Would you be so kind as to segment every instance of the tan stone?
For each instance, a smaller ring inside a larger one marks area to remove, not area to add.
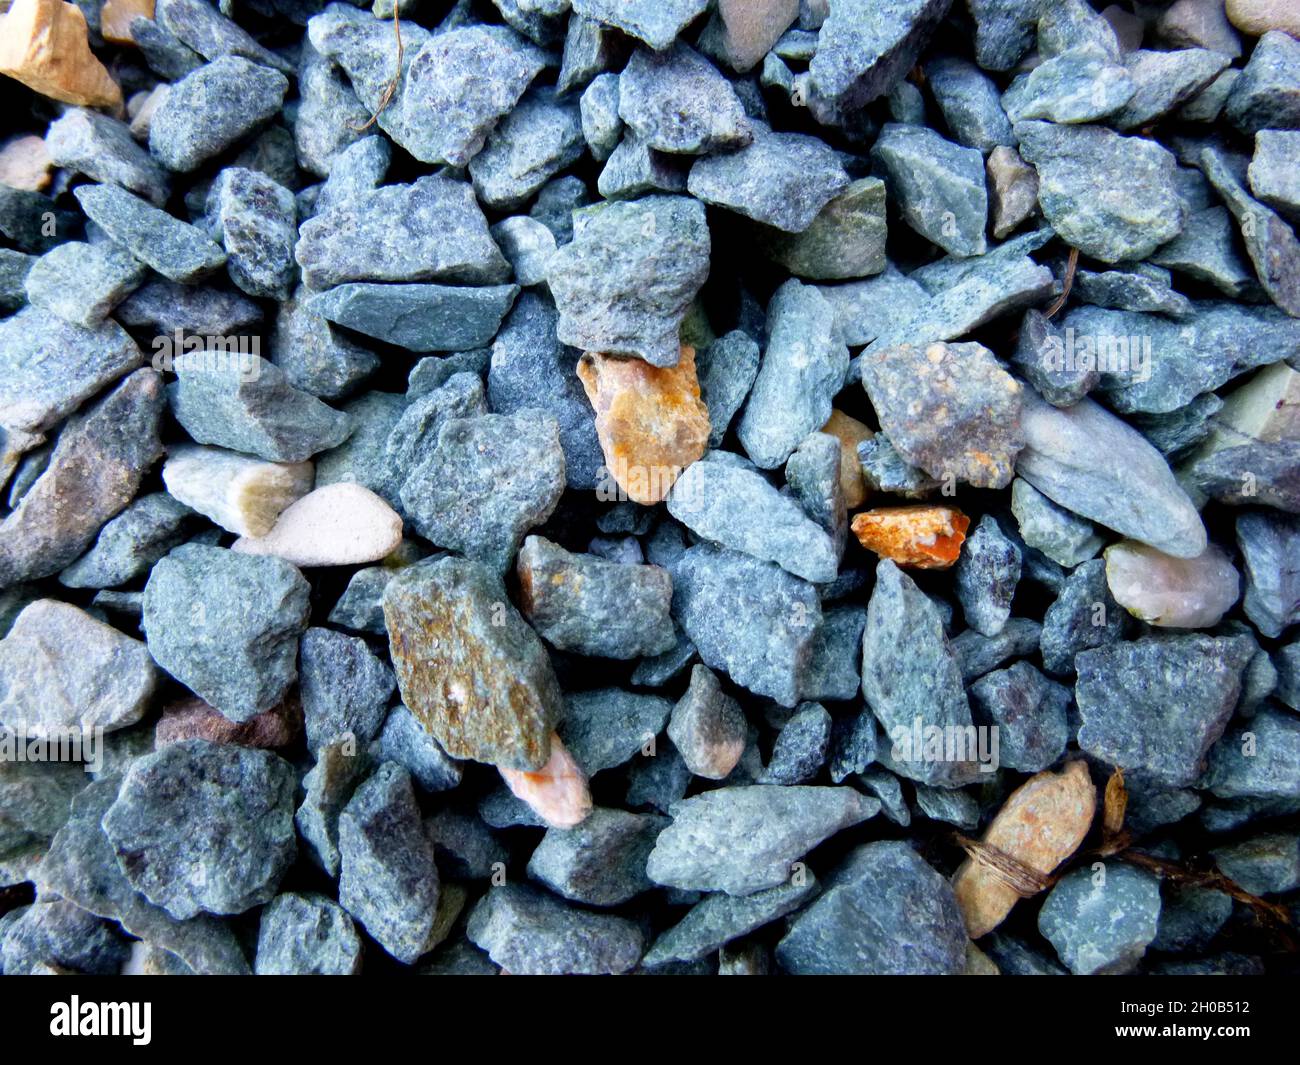
[[[160,83],[139,103],[134,112],[130,116],[130,130],[133,137],[142,142],[147,142],[154,114],[170,92],[171,86],[165,83]]]
[[[968,516],[956,508],[938,505],[919,505],[881,508],[862,512],[854,517],[850,527],[862,546],[901,565],[923,569],[947,569],[956,562],[970,522]]]
[[[840,479],[846,507],[851,509],[861,505],[865,501],[868,490],[863,478],[862,467],[857,450],[858,443],[874,438],[875,433],[863,423],[833,408],[831,416],[821,431],[837,438],[841,446],[840,469]]]
[[[14,78],[40,94],[64,102],[85,106],[119,108],[122,104],[122,93],[105,68],[89,49],[86,20],[76,5],[58,0],[16,0],[0,21],[0,72]]]
[[[1045,877],[1078,850],[1089,830],[1096,812],[1096,792],[1085,762],[1078,759],[1058,773],[1047,771],[1037,774],[1011,794],[984,834],[982,842]],[[1022,896],[986,863],[968,858],[952,877],[954,890],[971,938],[976,940],[999,926]]]
[[[130,26],[133,20],[138,17],[153,19],[155,14],[155,0],[106,0],[101,10],[101,33],[106,40],[121,44],[134,46],[135,42],[130,33]]]
[[[1260,36],[1271,30],[1280,30],[1300,39],[1300,4],[1295,0],[1227,0],[1226,11],[1229,21],[1244,33],[1253,36]]]
[[[1300,374],[1284,362],[1278,362],[1260,371],[1230,395],[1214,420],[1217,424],[1265,443],[1300,440]]]
[[[1001,971],[993,960],[972,942],[968,942],[966,964],[964,975],[982,975],[986,976],[1001,975]]]
[[[551,752],[549,760],[541,770],[534,772],[521,771],[502,766],[498,770],[514,795],[528,804],[548,826],[559,828],[570,828],[582,822],[592,811],[593,805],[585,774],[562,743],[558,735],[552,734],[550,742]]]
[[[1016,150],[1006,146],[997,146],[989,155],[986,166],[993,236],[1003,239],[1022,224],[1036,210],[1039,186],[1037,171],[1024,162]]]
[[[719,0],[718,9],[721,53],[732,68],[742,73],[751,69],[761,61],[788,27],[795,21],[799,12],[799,0]]]
[[[708,412],[700,397],[693,347],[683,346],[677,366],[660,368],[636,358],[622,358],[589,352],[581,357],[576,370],[594,410],[597,433],[610,475],[627,497],[645,505],[661,503],[682,471],[705,454],[710,428]]]
[[[0,148],[0,183],[13,188],[37,192],[44,192],[49,187],[54,167],[42,137],[32,135],[24,135],[11,138]]]

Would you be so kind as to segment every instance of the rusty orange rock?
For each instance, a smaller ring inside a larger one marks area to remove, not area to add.
[[[89,48],[86,19],[76,5],[58,0],[15,0],[0,22],[0,72],[21,82],[38,93],[59,101],[85,106],[119,108],[122,104],[122,92]]]
[[[1081,760],[1070,763],[1059,774],[1047,770],[1034,776],[1009,796],[980,841],[1044,878],[1078,850],[1088,832],[1096,812],[1096,792],[1085,763]],[[972,858],[963,863],[953,877],[953,888],[971,939],[977,939],[996,928],[1029,890],[1028,884],[1013,888],[1005,876],[984,861]]]
[[[596,429],[609,474],[628,499],[650,506],[663,500],[682,471],[704,454],[710,430],[708,411],[700,397],[693,347],[683,346],[677,366],[658,368],[638,358],[623,358],[589,352],[581,357],[576,370],[595,412]],[[615,493],[611,492],[601,494],[610,499]]]
[[[135,18],[140,17],[153,20],[155,13],[155,0],[106,0],[101,10],[101,33],[105,39],[120,44],[135,46],[135,42],[130,33],[130,25]]]
[[[857,444],[874,437],[875,433],[863,423],[834,408],[830,418],[820,431],[834,436],[839,440],[841,449],[840,479],[846,507],[851,509],[861,505],[866,500],[867,490],[862,473],[862,466],[857,451]]]
[[[862,546],[901,565],[924,569],[947,569],[957,560],[971,520],[956,508],[936,504],[878,508],[860,513],[854,517],[851,527]]]

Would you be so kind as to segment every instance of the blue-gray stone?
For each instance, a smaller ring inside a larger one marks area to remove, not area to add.
[[[968,626],[987,636],[996,636],[1008,621],[1021,570],[1021,551],[1000,530],[996,521],[987,513],[980,520],[975,530],[966,539],[954,570],[956,594]]]
[[[1008,360],[1012,367],[1027,380],[1044,400],[1056,407],[1071,407],[1096,387],[1100,380],[1100,372],[1085,359],[1066,357],[1073,352],[1067,349],[1067,335],[1037,310],[1029,309],[1023,317],[1015,349]]]
[[[1234,907],[1231,897],[1221,892],[1192,885],[1163,884],[1162,889],[1162,903],[1156,938],[1151,942],[1151,948],[1162,953],[1195,954],[1204,952],[1231,915]]]
[[[1252,266],[1239,248],[1239,240],[1231,214],[1224,206],[1212,206],[1191,212],[1182,234],[1153,252],[1148,262],[1161,267],[1165,267],[1181,275],[1210,285],[1231,298],[1255,298],[1261,291]]]
[[[380,360],[375,353],[345,337],[309,306],[310,292],[304,287],[300,287],[279,308],[271,340],[271,362],[284,371],[288,381],[294,388],[326,400],[336,400],[354,391],[358,385],[379,368]],[[360,419],[354,418],[354,423],[361,432]]]
[[[866,623],[866,609],[855,605],[824,609],[822,624],[814,638],[811,658],[806,671],[803,695],[809,699],[821,701],[846,701],[855,698],[860,684],[860,661],[863,631]]]
[[[638,814],[616,809],[596,808],[577,826],[565,829],[550,828],[532,853],[527,866],[528,876],[565,898],[586,905],[604,907],[622,904],[655,886],[646,875],[646,862],[658,834],[667,825],[667,819],[655,814]]]
[[[564,711],[557,730],[570,753],[588,776],[626,763],[645,748],[653,751],[655,738],[662,732],[672,712],[673,704],[660,696],[632,693],[614,687],[585,692],[567,694],[564,699]]]
[[[579,102],[582,131],[593,158],[598,162],[605,162],[614,152],[623,133],[623,122],[618,113],[619,107],[620,84],[619,75],[611,73],[602,73],[595,77],[583,92]]]
[[[467,287],[424,284],[345,283],[313,297],[308,306],[331,322],[412,351],[462,351],[489,345],[520,289],[514,285]]]
[[[683,43],[661,53],[636,49],[618,81],[618,112],[623,121],[649,148],[680,154],[704,155],[743,147],[751,141],[750,124],[732,86],[707,59]]]
[[[1096,306],[1127,311],[1164,314],[1174,318],[1186,318],[1195,313],[1191,301],[1170,287],[1170,274],[1159,268],[1138,264],[1130,270],[1121,269],[1099,272],[1080,270],[1075,274],[1075,290],[1081,299]]]
[[[831,305],[834,315],[834,334],[838,340],[853,347],[861,346],[910,323],[931,298],[920,284],[904,275],[892,264],[888,264],[883,273],[869,279],[836,285],[819,285],[818,289]]]
[[[301,786],[304,796],[295,816],[295,824],[300,835],[307,844],[309,857],[333,879],[339,873],[338,827],[339,815],[350,799],[357,785],[368,773],[372,765],[366,748],[349,739],[342,739],[326,745],[316,752],[317,763],[302,779]]]
[[[230,167],[221,171],[208,196],[208,215],[212,234],[224,244],[228,255],[227,268],[233,282],[250,296],[286,300],[298,276],[293,254],[298,237],[296,201],[292,192],[260,172],[240,167]]]
[[[234,21],[225,15],[224,10],[220,12],[204,0],[159,0],[157,15],[163,25],[183,43],[205,58],[211,60],[224,56],[238,56],[289,74],[293,72],[292,64],[260,45]]]
[[[51,123],[46,133],[45,143],[52,162],[57,166],[80,173],[96,182],[117,185],[144,197],[160,208],[166,202],[169,192],[169,179],[165,170],[134,140],[127,124],[106,114],[84,108],[69,108],[60,118]]]
[[[394,502],[395,507],[401,510],[400,491],[412,472],[435,451],[442,426],[451,419],[478,417],[488,413],[482,378],[475,373],[461,372],[453,375],[443,384],[407,404],[392,427],[383,446],[384,487],[381,494]]]
[[[760,362],[759,345],[744,331],[736,329],[718,338],[698,352],[696,365],[701,395],[709,411],[711,429],[708,443],[711,449],[720,446],[734,417],[744,403],[758,373]]]
[[[26,976],[49,971],[96,976],[117,976],[130,953],[127,941],[108,923],[65,899],[39,899],[33,904],[5,914],[7,919],[0,927],[0,970],[7,976]]]
[[[154,277],[139,288],[117,307],[114,317],[125,326],[150,330],[159,335],[174,335],[176,331],[201,336],[220,336],[237,335],[262,322],[262,308],[241,293],[197,285],[181,284],[162,277]]]
[[[687,173],[683,163],[678,158],[648,146],[633,133],[628,132],[610,155],[597,181],[597,190],[606,200],[629,200],[647,193],[658,192],[677,193],[686,191]]]
[[[1105,577],[1105,562],[1101,559],[1092,559],[1077,566],[1068,576],[1055,601],[1046,611],[1040,636],[1040,646],[1045,670],[1055,676],[1067,676],[1075,671],[1075,654],[1118,641],[1123,633],[1125,614],[1111,596]]]
[[[384,720],[389,699],[396,688],[392,668],[370,651],[364,640],[321,627],[306,629],[301,639],[299,653],[299,680],[308,749],[313,752],[342,739],[350,739],[362,748],[377,735]]]
[[[832,718],[822,705],[814,701],[800,704],[778,733],[769,762],[757,782],[761,784],[778,785],[791,785],[804,784],[814,779],[825,762],[829,751],[832,731]]]
[[[328,177],[334,162],[343,151],[366,135],[360,129],[370,118],[371,113],[358,99],[339,66],[316,49],[307,34],[303,36],[297,78],[299,99],[293,129],[297,157],[303,170],[322,178]]]
[[[1287,711],[1265,706],[1251,719],[1228,731],[1210,752],[1206,773],[1200,784],[1221,798],[1300,799],[1300,718]]]
[[[1036,773],[1053,765],[1064,753],[1071,734],[1067,713],[1071,698],[1069,689],[1045,677],[1031,663],[1020,661],[1005,669],[989,672],[971,685],[970,692],[973,716],[977,723],[998,729],[1000,764],[1023,772]]]
[[[187,524],[194,515],[189,508],[163,491],[140,497],[103,527],[91,549],[60,573],[59,582],[68,588],[113,588],[149,572],[154,564],[185,538]]]
[[[964,681],[970,682],[996,668],[1008,659],[1028,656],[1039,649],[1042,625],[1030,619],[1012,617],[997,636],[987,637],[973,630],[964,631],[952,639],[951,645]]]
[[[226,253],[201,230],[170,215],[120,188],[110,185],[85,185],[77,188],[74,193],[87,217],[138,259],[172,281],[191,284],[214,272],[226,263]]]
[[[707,0],[577,0],[572,5],[575,15],[612,26],[660,51],[669,48],[680,33],[708,8]]]
[[[579,14],[573,14],[569,19],[563,50],[561,69],[557,77],[557,91],[563,94],[582,88],[616,65],[625,52],[620,35],[610,27]]]
[[[1247,173],[1252,192],[1259,201],[1268,205],[1295,225],[1300,224],[1300,131],[1261,130],[1256,134],[1254,153]]]
[[[256,975],[353,975],[361,969],[362,944],[351,917],[338,904],[322,895],[287,892],[277,896],[261,913],[254,968]]]
[[[1202,91],[1230,64],[1231,58],[1217,51],[1203,48],[1187,48],[1168,51],[1135,50],[1125,55],[1124,62],[1137,92],[1112,119],[1118,129],[1131,130],[1146,126],[1163,118]]]
[[[966,831],[972,830],[978,826],[980,810],[978,800],[968,792],[958,789],[940,789],[917,783],[914,788],[917,807],[921,814],[932,821],[948,823]]]
[[[1126,973],[1135,967],[1156,935],[1161,906],[1159,881],[1151,874],[1120,862],[1111,862],[1095,872],[1089,868],[1078,868],[1057,882],[1048,895],[1038,916],[1039,931],[1052,943],[1059,957],[1076,975]]]
[[[1243,558],[1246,585],[1243,608],[1247,617],[1264,636],[1277,637],[1288,626],[1300,620],[1300,518],[1251,510],[1238,517],[1236,524],[1237,542]]]
[[[521,206],[557,173],[581,157],[584,145],[579,109],[575,104],[557,98],[551,89],[538,89],[523,98],[502,120],[488,136],[484,148],[467,164],[475,191],[484,205],[495,210],[512,210]]]
[[[1083,45],[1063,52],[1044,61],[1028,73],[1017,76],[1002,97],[1002,104],[1011,120],[1017,122],[1029,119],[1041,119],[1059,123],[1079,123],[1097,120],[1120,111],[1133,98],[1137,86],[1131,73],[1105,50],[1094,45]]]
[[[1044,0],[969,0],[969,11],[975,23],[975,57],[980,66],[989,71],[1006,71],[1011,69],[1033,45],[1038,20],[1045,6]]]
[[[924,67],[927,81],[949,129],[960,144],[977,149],[986,155],[998,145],[1014,145],[1015,141],[1010,121],[1002,106],[996,86],[976,65],[962,58],[946,56],[927,62]]]
[[[1233,88],[1225,107],[1224,117],[1247,136],[1263,129],[1296,129],[1300,127],[1300,42],[1281,30],[1271,30],[1261,37]]]

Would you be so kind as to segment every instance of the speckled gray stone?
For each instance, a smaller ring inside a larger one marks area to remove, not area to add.
[[[986,155],[997,146],[1015,144],[1010,121],[1003,110],[996,85],[974,64],[960,57],[944,56],[924,64],[926,79],[949,129],[959,143],[979,150]]]
[[[163,491],[140,497],[102,528],[92,548],[59,574],[59,582],[68,588],[109,588],[118,586],[146,573],[162,557],[183,539],[187,522],[194,515],[190,509]]]
[[[758,344],[746,333],[738,329],[721,336],[697,353],[697,371],[702,399],[708,408],[711,426],[709,446],[714,449],[721,444],[732,421],[747,397],[759,370],[760,352]]]
[[[1300,518],[1255,511],[1242,514],[1236,521],[1237,540],[1243,559],[1246,584],[1243,606],[1246,615],[1262,634],[1269,637],[1278,637],[1285,628],[1300,619]]]
[[[956,593],[968,626],[988,636],[996,636],[1008,621],[1021,570],[1021,551],[1000,530],[996,521],[986,513],[980,520],[974,531],[967,536],[954,570]]]
[[[83,174],[93,181],[117,185],[147,198],[156,206],[162,206],[168,197],[169,183],[166,171],[132,138],[130,128],[116,118],[85,108],[69,108],[60,118],[50,124],[46,134],[46,148],[55,165]]]
[[[209,224],[214,236],[221,240],[228,253],[227,268],[234,283],[249,295],[283,300],[288,298],[298,274],[292,255],[297,235],[297,209],[292,192],[257,170],[229,166],[220,173],[208,195]]]
[[[412,472],[435,451],[442,426],[451,419],[479,417],[489,412],[481,376],[475,373],[461,372],[452,375],[442,384],[408,403],[388,434],[383,447],[383,468],[379,471],[384,487],[381,493],[401,511],[400,492]]]
[[[672,805],[673,824],[661,833],[647,864],[647,873],[654,882],[690,890],[723,891],[730,895],[747,895],[788,882],[797,871],[792,867],[809,849],[843,829],[871,818],[879,811],[879,803],[847,787],[823,787],[754,785],[716,789]]]
[[[1039,914],[1038,929],[1053,944],[1060,959],[1077,975],[1123,973],[1132,970],[1155,937],[1161,905],[1159,881],[1152,875],[1120,862],[1107,862],[1099,872],[1086,868],[1075,869],[1056,884],[1048,895]]]
[[[283,370],[290,386],[325,400],[337,400],[350,393],[379,367],[380,359],[375,353],[344,336],[309,306],[310,291],[300,286],[290,298],[280,305],[271,339],[271,362]]]
[[[636,814],[616,809],[596,808],[577,826],[567,829],[549,828],[532,854],[527,865],[528,875],[569,900],[593,906],[613,906],[626,902],[654,886],[646,874],[646,861],[658,834],[668,823],[666,818],[651,814]]]
[[[432,844],[424,834],[408,772],[393,763],[383,763],[359,786],[339,817],[339,848],[341,858],[338,901],[390,955],[409,965],[432,947],[440,885]]]
[[[1119,111],[1132,100],[1137,89],[1133,75],[1107,51],[1094,45],[1083,45],[1065,51],[1046,60],[1029,72],[1016,77],[1002,98],[1002,104],[1011,120],[1017,122],[1029,119],[1041,119],[1059,123],[1081,123],[1102,119]]]
[[[1259,201],[1268,205],[1295,225],[1300,224],[1300,170],[1296,167],[1300,156],[1300,130],[1260,130],[1255,137],[1254,154],[1248,169],[1248,177],[1251,190]]]
[[[806,702],[799,705],[793,714],[780,730],[773,747],[771,758],[757,782],[772,785],[795,785],[808,783],[815,778],[826,760],[830,745],[833,719],[820,703]]]
[[[218,914],[239,913],[270,900],[296,852],[293,818],[294,773],[288,763],[269,751],[185,739],[134,761],[102,823],[123,871],[137,890],[181,920],[205,911]]]
[[[111,241],[100,244],[68,242],[57,246],[33,262],[25,280],[26,295],[31,304],[51,312],[71,324],[93,331],[98,329],[106,316],[144,280],[148,272],[147,267]],[[122,350],[119,342],[112,347]]]
[[[1007,668],[987,673],[969,687],[973,717],[977,724],[995,727],[999,730],[999,760],[1001,765],[1029,773],[1039,772],[1053,765],[1065,751],[1071,733],[1067,713],[1071,698],[1069,689],[1047,678],[1028,662],[1020,661]]]
[[[576,0],[572,7],[576,15],[612,26],[660,51],[668,48],[687,25],[707,9],[707,0]]]
[[[342,739],[318,749],[316,765],[304,776],[301,784],[304,797],[295,815],[295,824],[300,835],[309,848],[307,855],[331,877],[337,877],[339,871],[338,828],[339,815],[351,796],[356,786],[369,770],[371,763],[365,748],[350,739]]]
[[[263,910],[260,921],[254,969],[256,975],[353,975],[361,969],[362,945],[351,917],[334,901],[317,894],[284,893],[278,896]]]
[[[484,205],[495,210],[511,210],[521,206],[558,172],[576,161],[583,154],[584,144],[579,110],[576,105],[556,97],[552,89],[535,89],[521,100],[488,136],[484,147],[469,163],[469,171],[476,193]]]
[[[1225,105],[1224,117],[1242,132],[1249,135],[1265,128],[1294,129],[1300,126],[1300,92],[1296,89],[1300,78],[1300,42],[1278,28],[1262,35]]]
[[[169,31],[197,53],[208,59],[230,55],[243,57],[288,74],[292,72],[292,65],[275,53],[261,46],[234,21],[202,0],[161,0],[157,5],[157,16]]]
[[[568,694],[564,697],[564,711],[557,730],[569,752],[588,776],[625,764],[640,752],[654,750],[653,740],[664,730],[674,705],[662,696],[634,693],[615,687]],[[645,757],[658,757],[648,752]]]
[[[1011,484],[1011,510],[1018,524],[1019,533],[1027,545],[1042,552],[1061,566],[1071,568],[1095,556],[1105,541],[1096,533],[1092,524],[1054,503],[1025,480],[1017,478]]]
[[[30,906],[5,914],[8,919],[0,928],[0,968],[6,976],[24,976],[53,971],[98,976],[116,976],[129,954],[127,943],[110,924],[64,899],[38,900]]]
[[[274,556],[253,556],[197,544],[183,544],[156,564],[145,587],[143,625],[151,654],[162,667],[232,720],[243,722],[278,704],[296,678],[297,638],[307,625],[309,586],[297,569]]]
[[[314,627],[303,632],[299,648],[299,679],[308,750],[316,753],[327,744],[350,738],[359,746],[364,746],[378,734],[385,717],[388,701],[395,688],[395,679],[389,666],[371,652],[364,641],[326,628]]]
[[[954,975],[964,971],[968,940],[960,910],[949,883],[904,842],[876,842],[855,850],[826,882],[824,894],[793,921],[788,932],[776,948],[777,963],[790,974],[925,975]]]
[[[710,240],[703,205],[689,197],[654,195],[637,200],[596,207],[576,215],[573,241],[560,248],[552,258],[548,278],[560,315],[556,333],[561,341],[587,351],[638,356],[656,366],[675,366],[679,355],[679,330],[689,305],[708,274]]]
[[[1050,673],[1061,677],[1074,671],[1074,658],[1078,652],[1114,642],[1122,635],[1125,615],[1112,598],[1105,580],[1105,562],[1101,559],[1093,559],[1079,565],[1070,573],[1056,600],[1045,614],[1040,639],[1044,667]]]
[[[727,79],[706,59],[689,46],[680,43],[661,53],[637,49],[618,80],[618,115],[646,146],[665,152],[704,155],[745,147],[752,138],[744,109]]]

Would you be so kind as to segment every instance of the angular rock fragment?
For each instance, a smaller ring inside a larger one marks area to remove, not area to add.
[[[154,564],[184,538],[186,525],[193,512],[186,506],[166,493],[159,492],[139,497],[120,514],[105,525],[90,550],[61,572],[58,579],[65,587],[105,588],[116,587],[148,572]]]
[[[646,860],[666,819],[656,815],[630,813],[622,810],[597,808],[580,825],[567,829],[549,828],[528,861],[528,875],[568,900],[594,906],[612,906],[622,904],[654,886],[646,875]]]
[[[191,284],[214,272],[226,262],[226,253],[199,229],[176,218],[113,185],[85,185],[74,190],[76,197],[87,217],[138,259],[172,281]]]
[[[20,911],[10,911],[0,934],[0,966],[6,976],[26,976],[44,973],[114,976],[121,970],[128,951],[126,944],[108,923],[64,899],[40,900]]]
[[[240,293],[203,286],[177,283],[162,277],[154,277],[139,288],[117,307],[114,317],[127,327],[152,329],[158,334],[172,336],[178,331],[199,336],[219,336],[240,335],[261,322],[263,317],[261,307]]]
[[[1042,552],[1059,565],[1071,568],[1094,556],[1104,542],[1090,523],[1055,504],[1027,481],[1018,477],[1012,482],[1011,508],[1017,522],[1020,536],[1028,546]]]
[[[157,0],[157,15],[166,28],[181,41],[200,55],[210,60],[223,56],[239,56],[288,74],[293,72],[292,65],[278,55],[262,47],[234,21],[201,0]]]
[[[672,824],[661,833],[647,863],[647,873],[654,882],[690,890],[723,891],[730,895],[745,896],[792,881],[794,863],[818,843],[845,828],[866,820],[878,813],[879,803],[849,788],[759,785],[744,787],[725,787],[672,804]]]
[[[223,528],[240,536],[263,536],[271,530],[283,509],[310,490],[313,473],[311,463],[272,463],[235,452],[191,444],[173,445],[163,468],[163,479],[168,491],[175,499],[210,519]]]
[[[137,759],[125,776],[117,798],[104,816],[103,827],[125,875],[135,888],[174,917],[185,920],[202,912],[221,914],[239,913],[270,900],[296,852],[293,819],[294,775],[288,763],[270,752],[188,739]]]
[[[1045,677],[1030,663],[1021,660],[1008,668],[987,673],[970,687],[973,716],[978,723],[999,730],[998,755],[999,764],[1025,772],[1041,771],[1054,764],[1064,752],[1072,735],[1067,713],[1071,700],[1070,689]]]
[[[1008,236],[1030,217],[1037,208],[1038,190],[1038,179],[1036,171],[1024,162],[1014,148],[999,146],[993,149],[985,162],[992,236],[1000,240]]]
[[[399,703],[390,710],[371,748],[372,757],[377,761],[395,762],[409,772],[415,785],[427,792],[447,791],[455,788],[462,780],[463,772],[459,764],[447,756],[437,742],[408,709]]]
[[[564,714],[559,727],[559,734],[572,752],[572,758],[587,776],[622,765],[639,753],[646,757],[654,757],[656,737],[663,731],[673,708],[670,701],[659,696],[634,693],[617,688],[605,688],[565,695]]]
[[[490,227],[490,234],[500,247],[514,272],[515,280],[521,287],[528,288],[545,282],[549,269],[550,258],[556,250],[555,236],[542,223],[528,216],[514,215]]]
[[[1134,76],[1105,49],[1093,44],[1069,49],[1043,62],[1029,73],[1018,76],[1003,95],[1002,104],[1013,123],[1029,119],[1042,119],[1057,123],[1080,123],[1098,120],[1122,110],[1129,104],[1138,88]],[[1171,53],[1146,53],[1157,56]]]
[[[78,242],[67,242],[52,249],[33,263],[25,278],[27,298],[32,305],[49,311],[69,323],[91,331],[98,330],[107,315],[143,281],[148,272],[147,268],[128,253],[110,242],[95,245]]]
[[[154,748],[158,749],[169,744],[191,739],[200,739],[249,747],[273,749],[288,746],[302,731],[302,710],[297,698],[291,694],[280,704],[240,724],[236,724],[198,697],[191,697],[164,707],[162,716],[154,727]]]
[[[521,206],[558,172],[573,163],[581,156],[584,144],[578,107],[555,98],[550,90],[533,90],[503,119],[488,137],[484,148],[470,161],[469,172],[480,201],[494,210],[510,210]]]
[[[263,536],[243,536],[232,545],[232,550],[252,555],[273,555],[300,567],[352,565],[376,561],[390,554],[402,541],[401,517],[377,495],[360,484],[340,483],[324,486],[290,503]]]
[[[639,139],[652,149],[680,154],[706,155],[743,147],[752,139],[743,107],[730,84],[713,65],[688,46],[679,43],[665,52],[636,51],[618,80],[618,114]]]
[[[393,673],[386,663],[374,655],[362,639],[347,636],[326,628],[310,628],[303,633],[299,648],[300,695],[304,713],[308,750],[315,752],[340,740],[348,740],[360,746],[367,744],[379,733],[395,683]]]
[[[71,108],[49,126],[44,140],[52,162],[57,166],[76,171],[97,182],[118,185],[150,200],[156,206],[162,206],[167,197],[169,183],[165,170],[132,138],[130,128],[122,122],[110,116],[84,108]]]
[[[333,901],[321,895],[286,892],[278,896],[263,910],[260,922],[254,970],[257,975],[354,975],[361,969],[362,945],[351,917]]]
[[[908,507],[884,507],[862,512],[855,516],[851,524],[852,531],[862,546],[885,559],[904,565],[924,569],[945,569],[957,562],[970,519],[958,509],[944,506],[912,506]]]
[[[686,26],[706,10],[708,0],[578,0],[573,6],[574,14],[614,27],[644,42],[657,51],[666,50]]]
[[[1295,159],[1300,156],[1300,131],[1260,130],[1255,137],[1254,154],[1248,169],[1248,177],[1251,190],[1259,201],[1271,207],[1294,225],[1300,224],[1300,176],[1295,167]]]
[[[384,611],[392,658],[403,700],[452,757],[489,762],[512,769],[540,771],[550,756],[550,733],[562,710],[558,684],[541,641],[511,606],[498,576],[482,563],[449,557],[407,567],[389,582],[384,595]]]
[[[697,664],[693,668],[688,690],[674,707],[668,726],[668,735],[677,751],[692,774],[714,780],[726,779],[739,761],[746,745],[747,727],[744,715],[737,703],[723,691],[715,675],[705,666]]]
[[[297,273],[293,259],[293,251],[297,236],[297,210],[293,193],[261,172],[241,167],[229,167],[221,171],[208,196],[208,219],[213,234],[224,243],[228,256],[227,267],[234,284],[251,296],[286,300],[292,291]]]
[[[1276,638],[1289,625],[1300,619],[1300,530],[1300,519],[1261,512],[1241,514],[1236,523],[1237,542],[1242,555],[1246,580],[1243,610],[1262,635]]]
[[[1008,621],[1021,569],[1021,551],[1001,531],[993,518],[985,514],[975,531],[967,538],[955,569],[956,592],[968,625],[987,636],[996,636]]]
[[[801,704],[779,732],[768,764],[758,779],[758,783],[772,785],[795,785],[808,783],[815,777],[827,758],[832,734],[832,718],[819,703],[807,702]]]
[[[1129,102],[1114,116],[1114,123],[1119,129],[1132,130],[1147,126],[1170,113],[1205,89],[1229,64],[1231,60],[1220,52],[1202,48],[1186,48],[1169,51],[1134,50],[1125,57],[1125,66],[1132,77],[1136,92]]]
[[[771,228],[758,234],[760,242],[769,256],[798,277],[813,280],[839,280],[879,274],[887,265],[885,247],[886,227],[885,204],[885,185],[879,178],[858,179],[826,204],[808,227],[800,233],[792,234]]]
[[[516,285],[468,287],[421,284],[344,283],[311,298],[307,307],[331,322],[412,351],[461,351],[482,347],[491,341],[519,291]]]
[[[988,207],[983,158],[979,151],[952,144],[928,128],[890,123],[884,127],[872,150],[872,157],[884,170],[892,199],[899,204],[903,218],[917,233],[956,256],[982,255],[986,249],[985,233]]]
[[[1228,99],[1224,112],[1225,117],[1242,132],[1248,135],[1267,128],[1294,129],[1300,126],[1300,94],[1297,90],[1297,74],[1300,70],[1300,41],[1279,30],[1270,30],[1261,37]]]
[[[1106,864],[1103,879],[1086,868],[1076,869],[1056,884],[1045,901],[1038,920],[1039,931],[1051,941],[1062,961],[1077,975],[1121,973],[1131,970],[1140,960],[1156,934],[1161,905],[1159,881],[1150,874],[1120,861]]]
[[[0,52],[0,72],[19,81],[33,90],[52,99],[83,106],[115,108],[122,104],[122,90],[89,48],[86,17],[76,5],[68,5],[59,0],[16,0],[3,16]]]

